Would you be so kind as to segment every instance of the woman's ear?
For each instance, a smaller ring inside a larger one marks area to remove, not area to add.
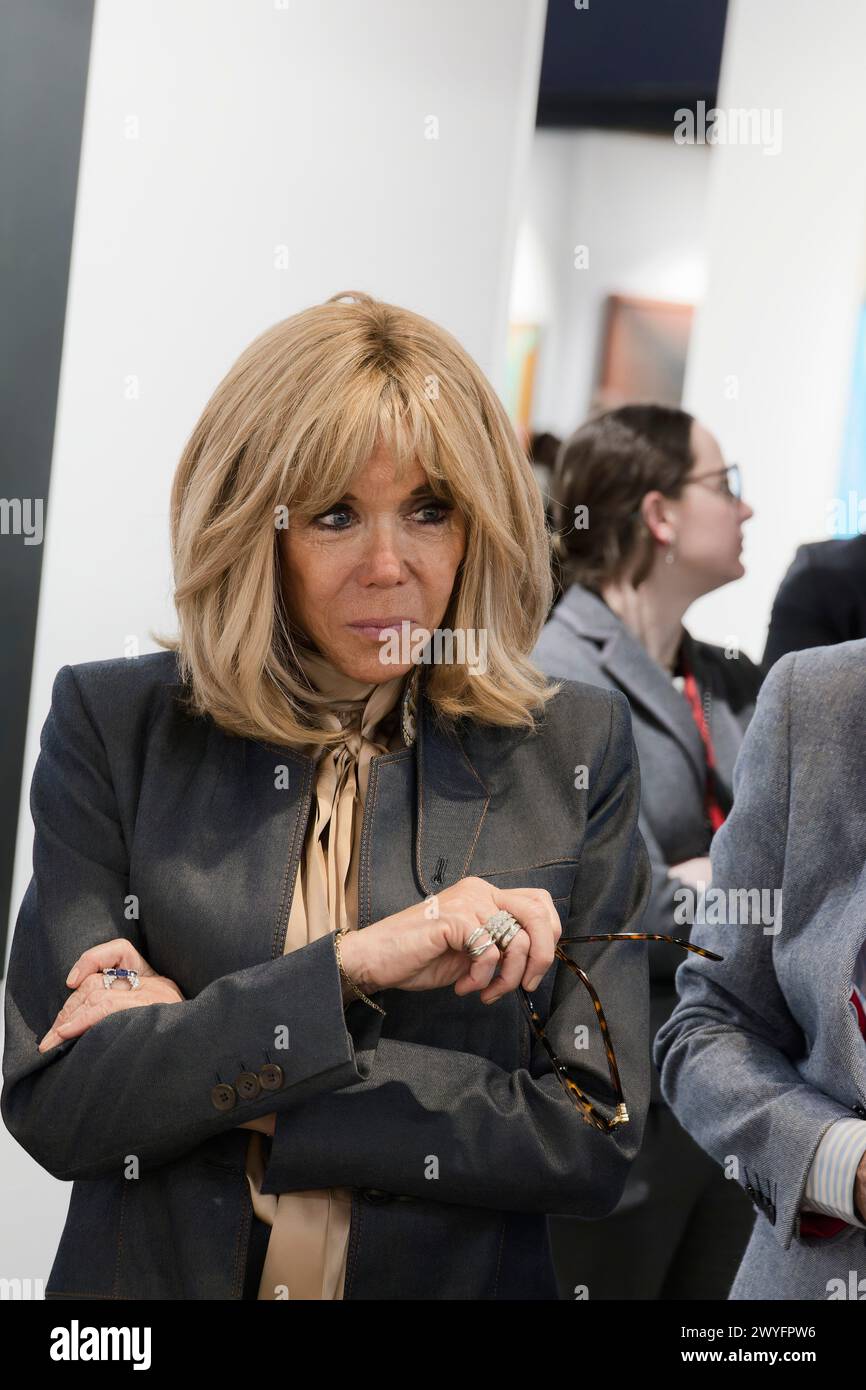
[[[676,533],[673,521],[671,500],[658,490],[653,490],[646,493],[641,502],[640,513],[645,525],[655,540],[667,546],[674,542]]]

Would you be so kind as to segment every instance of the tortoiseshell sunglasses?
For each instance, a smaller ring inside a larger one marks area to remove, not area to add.
[[[608,941],[664,941],[714,961],[722,961],[724,957],[686,941],[663,934],[625,933],[610,933],[597,935],[561,936],[555,950],[555,957],[577,976],[590,995],[598,1021],[605,1047],[612,1086],[616,1097],[613,1117],[604,1115],[580,1087],[567,1074],[567,1069],[557,1056],[545,1033],[543,1023],[528,993],[522,986],[518,986],[518,992],[526,1009],[533,1031],[548,1053],[557,1076],[575,1106],[581,1113],[585,1121],[608,1133],[621,1124],[629,1122],[629,1118],[609,1028],[598,994],[584,970],[568,957],[561,948],[563,944]]]

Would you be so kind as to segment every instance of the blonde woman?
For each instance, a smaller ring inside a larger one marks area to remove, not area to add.
[[[178,631],[157,654],[64,666],[56,677],[33,782],[34,874],[19,913],[9,971],[2,1114],[14,1137],[56,1178],[73,1181],[70,1208],[45,1297],[196,1299],[489,1299],[557,1297],[545,1216],[554,1211],[599,1218],[615,1206],[640,1143],[650,1090],[646,945],[599,940],[571,948],[604,1009],[604,1036],[589,987],[555,954],[561,934],[629,933],[638,926],[650,888],[650,865],[637,827],[639,781],[626,697],[567,681],[551,684],[528,658],[550,604],[549,544],[539,490],[502,407],[477,366],[451,336],[417,314],[359,295],[339,295],[273,326],[245,350],[212,395],[185,448],[172,489],[171,521]],[[428,659],[445,633],[456,639],[443,660]]]

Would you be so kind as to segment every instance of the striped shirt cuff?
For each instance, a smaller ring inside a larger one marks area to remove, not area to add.
[[[800,1210],[820,1213],[840,1218],[852,1225],[866,1230],[866,1225],[854,1212],[854,1190],[857,1168],[866,1148],[866,1121],[841,1118],[828,1128],[820,1142],[810,1169]]]

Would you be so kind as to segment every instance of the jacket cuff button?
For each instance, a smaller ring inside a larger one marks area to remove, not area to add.
[[[225,1112],[234,1108],[238,1097],[233,1087],[225,1082],[212,1087],[211,1096],[212,1103],[217,1110]]]
[[[253,1100],[261,1093],[262,1088],[258,1076],[252,1072],[242,1072],[235,1079],[234,1086],[239,1097],[243,1100]]]
[[[277,1064],[269,1063],[262,1066],[258,1073],[258,1078],[262,1088],[267,1091],[273,1091],[282,1088],[284,1081],[283,1069]]]

